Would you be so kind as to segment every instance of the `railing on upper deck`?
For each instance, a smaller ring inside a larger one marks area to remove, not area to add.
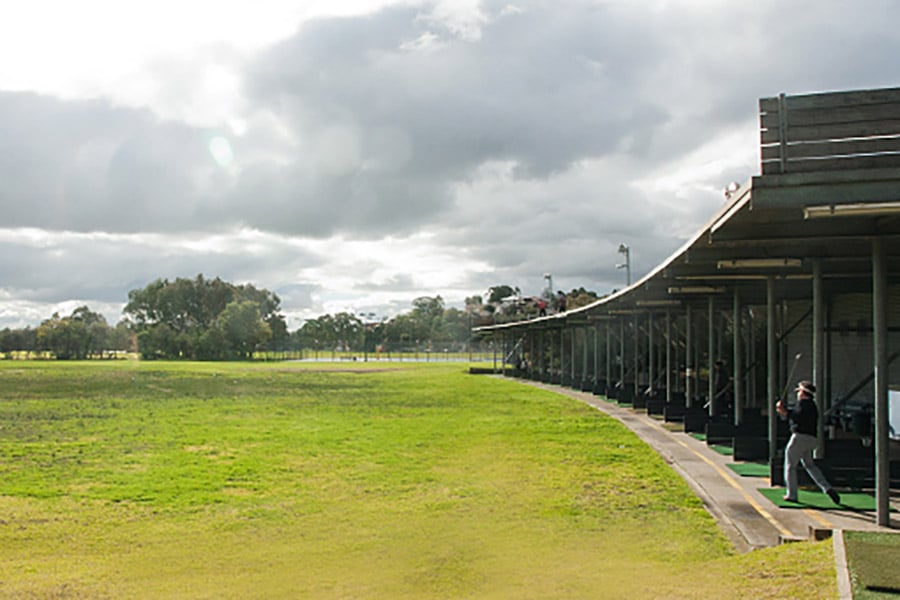
[[[761,144],[761,173],[767,175],[842,170],[900,167],[900,88],[882,89],[789,96],[783,95],[759,99]]]

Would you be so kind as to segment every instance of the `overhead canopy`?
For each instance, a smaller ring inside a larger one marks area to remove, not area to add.
[[[684,305],[727,292],[738,292],[745,304],[765,303],[767,277],[777,278],[780,298],[808,298],[814,265],[819,264],[827,287],[844,291],[871,291],[872,238],[880,238],[884,245],[889,277],[900,272],[900,88],[760,99],[762,175],[753,177],[735,190],[733,185],[723,205],[690,240],[644,277],[627,288],[584,307],[534,320],[477,328],[481,331],[529,326],[550,326],[643,308]]]

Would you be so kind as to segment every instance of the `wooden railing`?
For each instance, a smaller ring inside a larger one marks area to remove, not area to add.
[[[881,89],[789,96],[783,95],[760,99],[761,171],[763,175],[858,169],[887,168],[900,167],[900,88]]]

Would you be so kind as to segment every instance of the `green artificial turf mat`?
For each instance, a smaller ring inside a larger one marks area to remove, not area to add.
[[[770,470],[768,465],[764,464],[748,462],[742,462],[738,463],[730,463],[726,466],[739,475],[747,477],[770,477]]]
[[[892,594],[900,594],[900,571],[897,567],[900,563],[900,536],[893,534],[889,534],[873,532],[845,532],[845,543],[848,565],[852,573],[855,584],[859,588]]]
[[[716,444],[709,446],[715,451],[720,454],[724,455],[729,456],[733,455],[733,448],[730,446]]]
[[[864,511],[876,511],[876,500],[871,494],[856,492],[846,492],[840,493],[841,501],[840,505],[835,505],[826,494],[819,491],[800,490],[798,496],[798,502],[785,501],[783,497],[785,492],[785,488],[759,488],[760,492],[777,506],[781,508],[804,508],[833,509],[840,508]]]
[[[705,433],[693,432],[688,434],[690,435],[689,436],[700,441],[706,441],[706,437]]]

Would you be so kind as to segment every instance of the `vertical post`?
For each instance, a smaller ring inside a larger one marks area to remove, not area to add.
[[[671,310],[667,308],[665,320],[665,337],[666,343],[665,352],[666,372],[665,376],[666,394],[665,402],[668,406],[672,401],[672,380],[671,376],[672,370],[672,344],[671,335],[672,331],[671,314]]]
[[[559,385],[565,385],[565,337],[566,329],[563,325],[560,329],[560,355],[559,376],[560,378]]]
[[[734,321],[733,328],[733,396],[734,408],[733,420],[735,427],[742,423],[743,404],[742,368],[743,366],[743,348],[741,338],[742,334],[741,301],[739,291],[735,288],[733,296],[733,317]]]
[[[746,391],[747,406],[758,407],[758,399],[756,387],[756,374],[757,372],[755,347],[756,349],[755,324],[754,313],[752,307],[748,312],[748,332],[746,338],[746,358],[750,365],[748,372]]]
[[[648,389],[651,389],[651,395],[655,388],[656,366],[655,330],[654,332],[655,326],[654,316],[651,310],[648,314]]]
[[[533,379],[535,366],[534,361],[535,357],[535,353],[534,349],[535,345],[535,333],[533,329],[528,329],[528,367],[527,376],[529,379]]]
[[[889,502],[890,496],[889,429],[888,399],[887,304],[887,278],[884,247],[881,238],[874,238],[872,242],[873,284],[873,325],[874,367],[875,442],[876,518],[879,526],[890,527]]]
[[[693,343],[692,329],[693,331],[691,304],[688,304],[686,308],[685,323],[685,404],[688,409],[693,406],[692,398],[694,393],[693,387],[693,373],[694,369],[693,356]]]
[[[498,372],[497,367],[497,337],[495,334],[492,338],[492,342],[491,344],[492,348],[493,366],[493,371],[495,374]]]
[[[551,383],[553,374],[554,346],[554,331],[552,328],[546,330],[547,340],[546,348],[547,346],[546,368],[544,381],[547,383]]]
[[[598,383],[600,379],[599,374],[600,361],[599,360],[599,338],[600,340],[599,324],[595,322],[593,330],[593,337],[594,357],[592,390],[595,394],[598,390]]]
[[[637,397],[640,384],[640,344],[639,339],[640,325],[638,315],[634,315],[633,320],[633,362],[634,376],[633,378],[634,386],[632,402]]]
[[[769,460],[770,468],[770,485],[775,485],[776,479],[774,475],[777,467],[777,420],[778,416],[775,410],[775,405],[778,399],[776,388],[777,354],[775,328],[775,278],[769,275],[766,279],[767,302],[766,309],[766,336],[767,358],[767,402],[768,424]]]
[[[823,458],[825,451],[824,437],[825,439],[824,416],[827,407],[822,399],[825,397],[824,390],[824,290],[822,272],[822,263],[820,259],[816,259],[813,263],[812,295],[813,299],[812,326],[812,379],[817,391],[818,413],[817,434],[818,444],[816,450],[816,458]]]
[[[545,378],[545,354],[544,333],[544,329],[540,329],[538,332],[538,338],[537,343],[538,349],[537,353],[538,369],[538,379],[543,382]]]
[[[604,398],[607,396],[612,376],[612,358],[611,354],[612,348],[612,330],[611,323],[606,320],[605,325],[606,340],[605,338],[605,371],[604,375],[605,379],[605,388],[603,391]]]
[[[784,93],[780,93],[778,100],[779,136],[779,144],[780,172],[785,174],[787,163],[788,130],[786,97]]]
[[[619,317],[619,328],[620,332],[619,339],[620,353],[619,351],[620,361],[620,376],[619,381],[622,388],[624,391],[625,377],[625,339],[624,317]]]
[[[576,383],[576,360],[575,360],[577,345],[577,337],[578,329],[573,328],[570,330],[571,338],[571,353],[570,385],[574,387]]]
[[[581,363],[581,389],[584,389],[584,383],[588,378],[588,371],[587,367],[588,363],[588,332],[591,328],[586,326],[581,328],[581,347],[583,359]]]
[[[710,295],[708,298],[708,384],[708,413],[711,418],[716,414],[717,404],[715,396],[715,378],[714,374],[715,358],[715,335],[714,310],[714,298]]]

